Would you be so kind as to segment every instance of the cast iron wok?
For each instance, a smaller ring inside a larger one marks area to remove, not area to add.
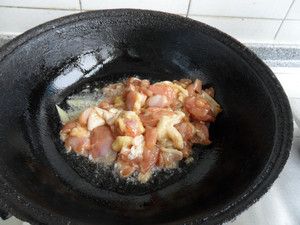
[[[231,219],[260,198],[267,190],[277,177],[288,157],[292,138],[292,120],[290,108],[285,94],[277,79],[267,66],[243,45],[227,35],[204,24],[183,17],[157,12],[125,9],[89,12],[58,19],[39,26],[27,32],[3,47],[0,53],[0,101],[1,105],[0,116],[0,204],[2,209],[11,213],[21,219],[36,224],[196,224],[217,224]],[[210,129],[212,144],[208,146],[194,146],[195,162],[189,165],[182,164],[180,170],[172,172],[163,172],[144,186],[116,179],[110,171],[90,163],[86,159],[70,154],[66,154],[58,134],[60,126],[55,104],[63,104],[67,96],[78,92],[87,86],[98,87],[132,75],[138,75],[153,81],[178,79],[188,77],[193,79],[201,78],[206,86],[213,86],[216,91],[216,98],[224,110]]]

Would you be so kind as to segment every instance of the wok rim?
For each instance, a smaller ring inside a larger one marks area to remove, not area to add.
[[[178,21],[184,23],[188,26],[195,27],[203,32],[208,36],[220,42],[225,45],[241,57],[248,63],[257,67],[251,66],[258,75],[260,71],[264,76],[258,77],[266,87],[271,99],[276,120],[275,126],[276,130],[272,151],[269,160],[262,171],[237,200],[230,204],[224,206],[218,213],[212,214],[204,218],[197,216],[187,216],[181,220],[171,223],[181,223],[192,224],[196,223],[213,224],[219,224],[231,220],[249,207],[263,196],[271,186],[277,178],[282,170],[288,158],[292,144],[293,124],[291,109],[286,95],[281,85],[269,67],[250,50],[234,38],[213,27],[192,19],[168,13],[148,10],[132,9],[110,9],[106,10],[98,10],[74,14],[62,17],[45,23],[31,29],[22,34],[0,48],[0,63],[18,47],[25,44],[36,37],[55,28],[75,23],[81,20],[86,20],[94,18],[111,17],[129,14],[144,15],[167,16],[172,17]],[[68,218],[62,214],[57,214],[39,206],[22,195],[6,180],[4,175],[0,173],[0,180],[2,181],[0,185],[0,206],[5,210],[11,213],[16,217],[34,224],[38,224],[48,217],[56,217],[59,222],[72,221],[72,218]],[[34,214],[40,216],[37,218],[33,218],[30,213],[34,209]],[[16,203],[20,204],[17,209]]]

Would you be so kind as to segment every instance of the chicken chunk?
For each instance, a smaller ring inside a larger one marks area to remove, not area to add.
[[[118,128],[121,135],[129,136],[134,137],[139,135],[143,133],[145,129],[144,128],[142,123],[139,117],[135,112],[131,111],[125,111],[120,114],[120,116],[116,119],[115,123]]]
[[[116,157],[116,152],[112,151],[113,136],[111,131],[109,127],[105,125],[103,126],[99,126],[94,129],[91,133],[91,144],[91,155],[94,160],[103,162],[107,164],[109,164],[113,163]]]
[[[160,150],[158,164],[160,167],[167,168],[176,168],[178,164],[179,161],[183,159],[183,154],[182,152],[175,149],[170,148],[166,148],[162,147]]]
[[[143,94],[136,91],[129,91],[129,92],[126,97],[126,102],[127,110],[132,111],[138,112],[138,114],[145,103],[147,96]]]
[[[133,138],[129,136],[118,136],[114,141],[112,145],[112,149],[117,152],[121,151],[122,148],[131,146],[132,144]]]
[[[163,116],[159,121],[157,127],[157,139],[163,146],[166,141],[171,140],[173,144],[174,147],[178,149],[182,149],[183,147],[183,138],[179,132],[174,126],[175,125],[181,122],[185,115],[183,112],[178,111],[172,116]]]
[[[77,153],[79,154],[86,155],[90,148],[90,132],[84,127],[83,127],[78,123],[70,123],[65,125],[63,132],[67,132],[64,137],[65,146],[68,151],[73,150]]]

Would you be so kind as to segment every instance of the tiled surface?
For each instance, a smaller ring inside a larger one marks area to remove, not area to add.
[[[98,0],[100,1],[92,0],[81,0],[82,4],[82,9],[85,10],[103,9],[116,8],[131,8],[146,9],[162,11],[178,14],[186,14],[188,8],[189,0]]]
[[[245,17],[268,18],[276,18],[283,19],[292,1],[293,0],[225,0],[227,1],[221,0],[191,0],[191,4],[189,14],[192,15],[203,15],[224,16]]]
[[[287,16],[287,19],[296,19],[300,20],[300,0],[295,0],[295,1],[290,10]]]
[[[74,13],[79,12],[79,11],[52,10],[37,9],[13,8],[0,8],[0,31],[3,33],[22,33],[27,30],[47,21],[60,17]]]
[[[206,23],[234,37],[240,41],[245,42],[257,42],[258,39],[261,42],[267,42],[273,38],[276,32],[280,25],[281,21],[279,20],[259,19],[239,18],[217,17],[193,16],[190,17],[190,18]]]
[[[300,44],[300,0],[202,0],[0,0],[0,34],[14,33],[19,34],[37,25],[55,18],[82,11],[102,9],[128,8],[132,8],[154,10],[178,14],[184,16],[188,16],[195,19],[209,24],[233,36],[241,42],[262,43],[277,43]]]
[[[276,38],[276,41],[283,43],[289,43],[300,44],[300,20],[287,20],[285,21],[284,21],[280,30]]]
[[[7,6],[24,7],[43,8],[55,8],[62,9],[60,8],[69,9],[80,9],[79,4],[79,0],[0,0],[0,6]]]

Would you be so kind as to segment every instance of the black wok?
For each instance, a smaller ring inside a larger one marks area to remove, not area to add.
[[[199,223],[208,224],[217,224],[231,219],[260,198],[268,189],[277,177],[288,158],[292,137],[292,118],[287,98],[277,79],[267,66],[242,44],[225,34],[204,24],[183,17],[157,12],[124,9],[91,12],[74,15],[58,19],[39,26],[27,32],[3,47],[0,52],[0,104],[0,205],[2,209],[23,220],[36,224],[191,224]],[[215,123],[210,128],[210,133],[213,144],[206,146],[194,146],[195,162],[189,165],[181,165],[181,170],[170,173],[164,172],[145,185],[138,185],[115,179],[109,170],[104,170],[85,159],[71,154],[66,154],[58,134],[60,126],[55,104],[63,102],[66,97],[83,89],[87,84],[100,87],[106,84],[131,75],[138,75],[153,81],[178,79],[186,77],[202,79],[207,86],[212,85],[216,91],[216,99],[224,109]]]

